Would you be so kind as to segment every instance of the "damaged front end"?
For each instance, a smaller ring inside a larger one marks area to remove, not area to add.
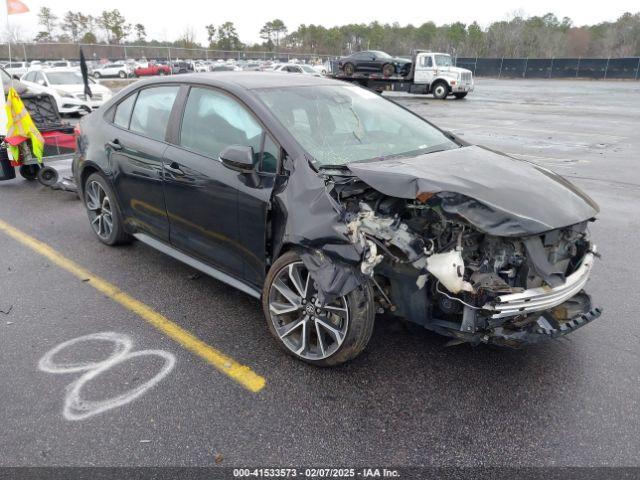
[[[474,225],[454,207],[471,201],[466,197],[452,192],[422,193],[413,199],[388,196],[369,186],[356,177],[339,172],[324,172],[324,184],[308,199],[319,221],[324,215],[329,222],[304,222],[318,232],[328,229],[321,241],[299,240],[297,249],[317,286],[320,300],[326,303],[368,281],[375,287],[377,313],[386,312],[462,342],[495,344],[514,348],[567,334],[600,316],[602,310],[594,307],[584,288],[598,252],[588,236],[587,219],[566,227],[514,236],[502,236],[487,232],[498,217],[494,215],[484,229]],[[511,219],[510,231],[516,223]]]
[[[472,344],[487,343],[515,347],[566,334],[598,317],[602,310],[592,307],[590,298],[583,290],[597,254],[589,238],[586,221],[567,227],[524,237],[500,237],[485,233],[462,218],[446,212],[446,204],[451,194],[424,195],[419,201],[388,197],[372,189],[353,197],[343,196],[344,206],[350,213],[349,231],[353,241],[366,244],[368,248],[360,266],[360,273],[371,277],[378,290],[380,307],[437,332]]]

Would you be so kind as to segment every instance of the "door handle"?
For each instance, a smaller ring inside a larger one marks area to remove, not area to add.
[[[114,150],[118,151],[123,149],[123,147],[119,140],[117,138],[110,142],[106,142],[108,143],[106,144]]]
[[[184,171],[180,168],[180,166],[178,162],[173,161],[173,162],[164,165],[165,170],[172,173],[176,175],[184,175]]]

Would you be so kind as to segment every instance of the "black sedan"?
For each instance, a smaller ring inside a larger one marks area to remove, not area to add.
[[[391,76],[395,74],[405,76],[409,74],[411,67],[411,61],[403,58],[393,57],[386,53],[381,51],[360,51],[341,58],[338,65],[346,76],[353,76],[356,72],[367,73],[380,73],[387,77]]]
[[[365,348],[371,335],[376,314],[385,315],[387,322],[399,317],[452,338],[454,342],[485,343],[515,347],[567,334],[601,315],[583,290],[597,256],[586,226],[599,210],[590,198],[566,180],[541,167],[465,143],[409,111],[365,89],[342,82],[311,76],[253,72],[221,72],[150,79],[131,85],[80,122],[74,172],[94,235],[109,246],[138,240],[259,299],[271,333],[283,350],[300,359],[321,366],[335,365],[353,358]]]

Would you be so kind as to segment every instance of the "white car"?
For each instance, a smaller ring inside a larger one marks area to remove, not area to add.
[[[93,69],[92,76],[97,79],[104,77],[118,77],[124,79],[128,77],[133,73],[131,67],[123,62],[118,62],[116,63],[109,63],[105,64]]]
[[[26,73],[29,69],[29,62],[11,62],[4,65],[4,70],[8,73],[13,77],[20,77]]]
[[[197,72],[208,72],[209,70],[209,65],[203,62],[195,61],[197,62],[193,62],[194,71]]]
[[[327,63],[314,65],[311,67],[318,73],[319,73],[324,76],[325,75],[330,71],[330,66],[328,61]]]
[[[299,64],[287,63],[276,66],[272,71],[281,72],[298,73],[307,75],[318,76],[322,76],[322,74],[318,72],[312,67],[309,65],[303,64]]]
[[[84,85],[81,73],[78,69],[68,68],[53,68],[44,70],[30,70],[20,80],[30,89],[37,93],[49,93],[55,98],[60,114],[70,114],[87,113],[101,106],[104,102],[112,97],[112,92],[106,87],[97,83],[93,80],[89,79],[92,96],[88,98],[84,92]]]

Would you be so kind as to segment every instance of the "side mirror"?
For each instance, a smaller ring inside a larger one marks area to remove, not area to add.
[[[253,148],[249,146],[232,145],[224,148],[220,153],[219,157],[221,162],[227,167],[233,170],[244,172],[248,172],[254,169],[254,155]]]

